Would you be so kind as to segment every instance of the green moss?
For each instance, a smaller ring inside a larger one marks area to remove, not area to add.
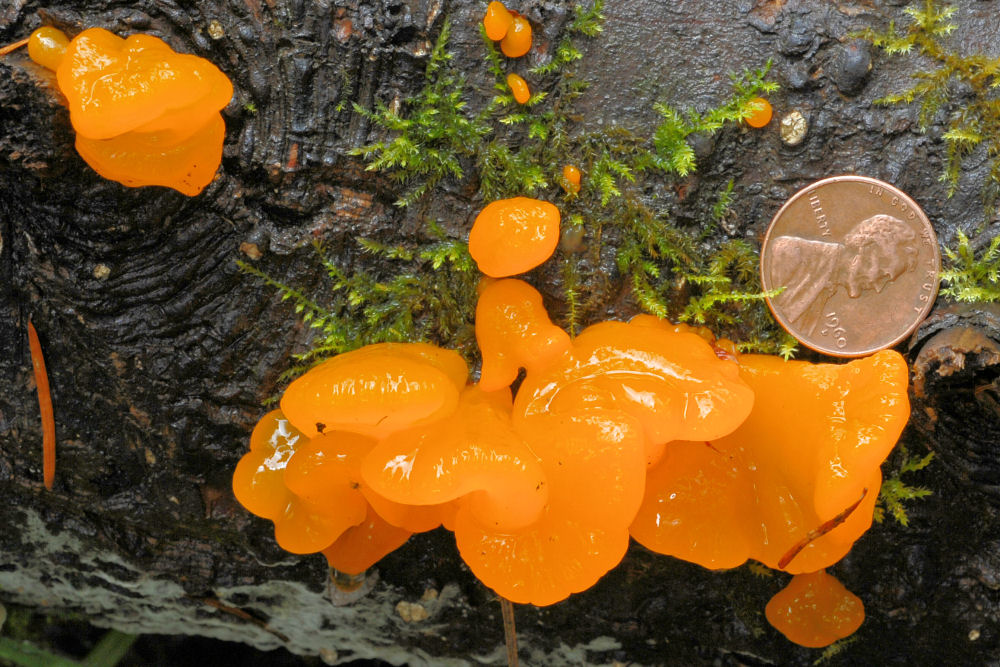
[[[925,131],[942,112],[947,114],[946,129],[941,136],[946,143],[947,153],[941,180],[948,184],[949,197],[957,189],[961,165],[966,157],[978,146],[984,146],[991,161],[987,193],[989,201],[994,201],[1000,185],[1000,80],[1000,58],[989,58],[980,53],[964,55],[946,45],[946,39],[957,27],[951,20],[956,10],[953,6],[940,6],[933,0],[925,0],[922,7],[908,7],[904,10],[911,20],[901,32],[892,22],[886,32],[869,30],[860,34],[891,55],[913,54],[935,63],[935,68],[914,73],[915,84],[907,90],[889,95],[879,100],[881,104],[919,104],[919,123]]]
[[[933,451],[920,458],[912,457],[904,444],[900,443],[894,453],[890,471],[886,473],[875,507],[873,517],[876,522],[882,523],[887,513],[891,515],[898,523],[905,527],[909,521],[906,511],[906,503],[910,501],[925,498],[933,493],[925,487],[911,486],[901,480],[903,476],[926,468],[934,458]]]
[[[957,301],[976,302],[989,302],[1000,301],[1000,236],[995,236],[985,248],[978,255],[971,245],[967,236],[960,229],[957,233],[957,245],[953,248],[944,248],[946,267],[941,273],[942,280],[947,283],[940,293]]]

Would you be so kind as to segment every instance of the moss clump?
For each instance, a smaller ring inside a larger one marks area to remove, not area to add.
[[[906,510],[906,505],[909,501],[921,499],[931,495],[932,491],[924,487],[909,485],[902,480],[903,476],[926,468],[934,458],[933,451],[919,458],[910,455],[905,445],[901,444],[896,448],[893,457],[894,464],[884,479],[876,503],[873,518],[877,523],[882,523],[887,513],[903,526],[908,526],[909,520]]]
[[[953,6],[940,6],[933,0],[925,0],[922,7],[908,7],[904,10],[912,19],[900,32],[892,22],[886,32],[867,30],[860,34],[891,55],[914,53],[937,64],[936,68],[914,74],[915,84],[905,91],[889,95],[876,102],[883,104],[902,104],[919,103],[919,123],[925,131],[942,111],[948,113],[947,128],[942,135],[947,147],[947,155],[941,180],[948,184],[949,197],[957,189],[961,163],[977,147],[983,145],[991,160],[987,196],[988,201],[995,202],[1000,182],[1000,58],[989,58],[982,54],[963,55],[945,45],[946,38],[957,28],[951,20],[957,9]]]
[[[957,233],[957,245],[953,248],[944,247],[947,267],[941,272],[941,279],[948,284],[941,290],[942,294],[957,301],[974,302],[989,302],[1000,301],[1000,236],[994,236],[987,246],[977,253],[964,233],[960,229]]]

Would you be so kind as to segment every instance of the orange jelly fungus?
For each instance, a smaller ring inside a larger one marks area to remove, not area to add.
[[[505,279],[490,283],[481,293],[477,304],[475,320],[476,337],[483,359],[479,387],[488,392],[507,387],[516,379],[519,368],[524,367],[530,373],[549,365],[564,355],[570,349],[570,339],[567,333],[551,322],[543,304],[541,294],[530,285],[518,279]]]
[[[471,230],[469,240],[469,251],[482,273],[495,278],[507,277],[523,273],[538,266],[551,256],[559,241],[560,212],[552,203],[525,197],[516,197],[491,202],[478,215]]]
[[[370,510],[362,523],[347,530],[333,543],[321,551],[330,567],[345,574],[356,575],[363,573],[386,555],[403,545],[412,533],[389,523],[375,512]]]
[[[549,490],[549,501],[538,520],[520,530],[504,530],[486,526],[465,506],[460,507],[455,524],[456,543],[463,558],[480,581],[511,602],[549,605],[588,588],[621,560],[628,546],[627,524],[641,501],[645,470],[642,427],[636,421],[617,411],[596,409],[579,414],[549,415],[532,423],[531,431],[522,433],[541,464]]]
[[[487,36],[490,40],[497,41],[502,40],[507,34],[513,22],[514,18],[510,11],[501,2],[494,0],[488,4],[483,20],[483,25]]]
[[[827,646],[854,633],[864,621],[865,614],[862,600],[849,591],[834,577],[821,570],[816,572],[795,575],[787,586],[770,599],[765,608],[765,615],[770,624],[782,633],[791,641],[806,647],[819,648]]]
[[[580,191],[581,183],[581,173],[578,167],[571,165],[564,165],[562,172],[563,188],[568,193],[576,193]]]
[[[755,128],[763,128],[769,123],[772,117],[773,113],[772,107],[766,98],[758,97],[750,101],[754,106],[753,112],[745,119],[747,124]]]
[[[233,98],[232,82],[214,65],[201,57],[175,53],[165,42],[153,36],[138,34],[123,39],[101,28],[86,29],[71,40],[54,28],[47,27],[36,30],[29,39],[29,55],[38,63],[56,71],[58,84],[67,100],[71,122],[77,134],[76,148],[87,163],[104,177],[131,187],[159,185],[173,188],[190,197],[197,194],[212,181],[220,163],[226,127],[219,112]]]
[[[30,35],[28,43],[28,53],[32,61],[54,72],[62,59],[69,41],[66,35],[61,31],[53,27],[46,26],[37,29]]]
[[[280,402],[281,409],[293,425],[309,437],[314,437],[327,430],[342,430],[379,438],[412,425],[429,422],[449,414],[456,408],[460,391],[465,385],[468,373],[466,364],[458,353],[423,343],[379,343],[339,355],[316,366],[290,384]]]
[[[254,514],[274,521],[276,542],[285,550],[295,553],[312,553],[326,547],[348,528],[365,520],[366,504],[358,492],[352,490],[344,475],[344,484],[323,486],[304,480],[290,485],[289,465],[297,451],[306,445],[304,435],[288,422],[280,411],[271,411],[260,420],[251,435],[251,449],[238,463],[233,480],[234,494],[239,502]]]
[[[720,360],[706,341],[693,333],[676,333],[654,327],[616,322],[604,322],[587,328],[574,339],[570,352],[542,372],[528,375],[518,392],[514,412],[515,426],[548,413],[575,413],[593,407],[615,408],[631,415],[642,423],[648,444],[650,463],[658,459],[661,445],[673,440],[705,440],[723,436],[737,428],[750,412],[755,396],[740,375],[738,366],[733,362]]]
[[[532,43],[532,29],[530,24],[526,18],[518,14],[513,17],[511,25],[501,41],[501,50],[506,57],[515,58],[523,56],[531,49]]]
[[[483,525],[510,530],[521,528],[537,520],[548,498],[548,488],[537,458],[521,437],[513,431],[510,418],[511,400],[510,390],[486,392],[473,385],[464,391],[454,414],[447,419],[397,432],[382,440],[366,458],[362,466],[362,477],[368,487],[378,495],[394,502],[412,505],[435,505],[462,498],[464,505]]]
[[[757,396],[751,414],[731,435],[713,440],[670,443],[660,463],[649,471],[644,502],[631,528],[632,536],[649,549],[714,568],[732,568],[751,558],[792,573],[813,572],[837,562],[869,527],[881,479],[880,464],[894,446],[909,416],[907,363],[895,351],[886,351],[841,365],[787,362],[775,357],[748,354],[739,358],[741,374]],[[848,509],[857,505],[840,523],[834,521]]]
[[[514,72],[507,75],[507,83],[512,93],[515,100],[520,104],[524,104],[529,101],[531,95],[529,87],[524,78]]]

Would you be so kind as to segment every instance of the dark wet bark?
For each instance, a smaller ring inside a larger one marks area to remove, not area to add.
[[[237,93],[226,111],[227,139],[220,177],[197,199],[159,188],[130,190],[97,177],[75,154],[67,115],[50,76],[17,53],[0,66],[0,601],[86,614],[94,623],[133,632],[200,634],[331,658],[380,657],[393,663],[504,658],[499,604],[463,567],[448,533],[421,534],[383,561],[357,594],[329,599],[324,559],[292,557],[275,547],[268,523],[250,516],[233,501],[228,482],[262,404],[309,335],[278,295],[237,271],[235,261],[257,247],[264,270],[307,291],[320,283],[309,242],[320,237],[348,263],[362,264],[352,238],[362,234],[395,241],[415,235],[425,217],[438,218],[457,235],[467,229],[479,203],[457,184],[407,214],[391,206],[399,193],[345,151],[369,139],[372,129],[343,102],[404,99],[419,89],[429,45],[447,14],[454,24],[452,48],[481,101],[489,92],[476,25],[484,4],[438,0],[308,2],[301,0],[108,1],[104,3],[13,1],[0,6],[0,42],[14,41],[44,21],[72,30],[98,24],[120,33],[152,30],[178,49],[211,58],[233,79]],[[681,223],[699,219],[711,198],[690,195],[736,181],[731,235],[756,241],[783,200],[812,180],[848,171],[885,179],[909,193],[926,209],[943,241],[980,223],[986,160],[973,157],[954,198],[938,180],[944,149],[936,133],[920,134],[913,109],[875,107],[871,100],[904,87],[915,62],[888,59],[849,38],[851,31],[901,18],[900,2],[804,0],[669,2],[608,0],[606,34],[586,47],[579,73],[595,83],[579,103],[588,127],[614,123],[645,133],[655,125],[654,101],[705,109],[728,94],[725,74],[772,59],[782,90],[772,98],[778,115],[796,108],[810,120],[809,137],[797,148],[783,147],[775,126],[762,135],[729,129],[699,148],[700,170],[685,183],[676,214]],[[833,572],[867,604],[868,620],[839,659],[852,664],[987,664],[1000,658],[1000,531],[997,527],[1000,444],[997,310],[948,308],[943,302],[909,347],[915,375],[914,420],[905,437],[912,452],[934,449],[941,460],[914,478],[935,494],[910,508],[910,526],[876,525]],[[786,577],[759,578],[746,569],[714,573],[633,547],[625,561],[591,590],[553,607],[516,609],[522,659],[528,663],[809,664],[819,653],[790,645],[765,623],[762,607]],[[59,456],[54,492],[41,488],[40,428],[24,329],[30,316],[43,340],[55,402]],[[961,0],[957,19],[964,44],[989,50],[1000,27],[1000,2]],[[569,3],[529,1],[519,7],[534,22],[540,51],[555,44]],[[395,610],[398,601],[419,602],[427,593],[428,621],[406,623]],[[626,300],[607,310],[631,315]],[[223,29],[217,40],[208,31],[213,20]]]

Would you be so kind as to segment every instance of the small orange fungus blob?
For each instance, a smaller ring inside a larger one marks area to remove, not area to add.
[[[576,193],[580,191],[581,183],[581,173],[578,167],[568,164],[563,167],[562,173],[563,187],[567,193]]]
[[[820,571],[795,575],[787,586],[770,599],[765,608],[765,615],[769,623],[793,642],[809,648],[819,648],[827,646],[854,633],[863,623],[865,615],[863,601],[848,590],[833,575]]]
[[[771,120],[773,113],[772,107],[766,98],[758,97],[750,101],[754,106],[753,113],[745,119],[747,124],[755,128],[764,128]]]
[[[69,40],[63,32],[51,26],[45,26],[35,30],[29,38],[28,45],[29,56],[34,62],[51,70],[55,71],[64,56]]]
[[[460,390],[465,386],[468,372],[465,362],[458,353],[423,343],[382,343],[341,354],[318,365],[290,384],[280,401],[281,409],[293,425],[309,437],[314,437],[327,430],[345,430],[376,438],[382,438],[397,430],[443,417],[455,410]]]
[[[494,278],[501,278],[523,273],[541,264],[551,256],[559,241],[560,212],[552,203],[525,197],[516,197],[491,202],[478,215],[471,230],[469,240],[469,251],[483,273]]]
[[[474,386],[464,390],[456,412],[450,418],[396,432],[380,442],[365,459],[362,468],[362,479],[371,490],[390,501],[412,505],[436,505],[464,497],[470,512],[484,525],[510,530],[520,528],[537,520],[548,498],[548,489],[539,463],[522,438],[513,431],[510,418],[511,398],[509,390],[486,392]]]
[[[519,368],[523,367],[530,373],[541,369],[559,359],[570,347],[570,339],[567,333],[551,322],[543,304],[541,294],[530,285],[518,279],[504,279],[490,283],[480,295],[476,310],[476,338],[483,357],[480,387],[488,392],[507,387],[516,379]]]
[[[515,100],[520,104],[524,104],[529,101],[531,95],[529,87],[524,78],[514,72],[507,75],[507,83],[512,93]]]
[[[631,528],[632,536],[647,548],[714,568],[733,568],[749,558],[794,573],[817,571],[838,561],[870,526],[881,475],[879,466],[896,442],[909,416],[907,364],[897,352],[885,351],[845,364],[812,364],[759,355],[739,356],[740,373],[757,396],[750,416],[732,434],[706,442],[669,443],[662,460],[648,472],[646,497]]]
[[[488,38],[494,41],[502,40],[507,34],[513,22],[514,18],[510,11],[506,8],[502,2],[494,0],[488,6],[483,21],[485,31]]]
[[[514,16],[511,24],[506,34],[501,41],[501,50],[508,58],[515,58],[523,56],[531,49],[532,43],[532,29],[530,24],[526,18],[518,14]]]

